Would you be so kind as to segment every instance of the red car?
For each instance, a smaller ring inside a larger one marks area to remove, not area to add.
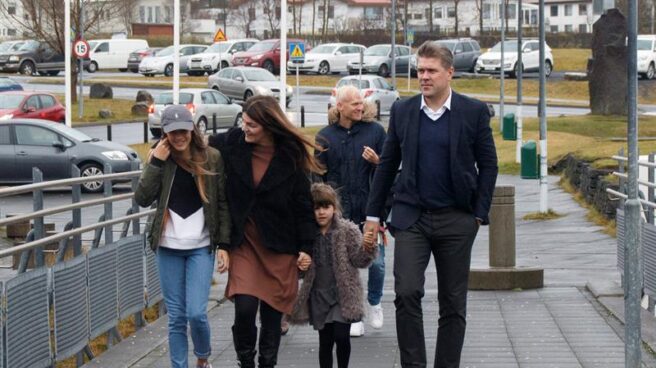
[[[0,94],[0,120],[5,120],[17,118],[27,118],[48,120],[63,123],[65,120],[65,108],[57,99],[54,95],[48,93],[21,91],[8,91]]]
[[[245,51],[235,53],[233,57],[233,66],[251,66],[264,68],[273,74],[279,73],[280,69],[280,39],[270,39],[268,40],[263,40],[255,44]],[[288,47],[290,42],[305,42],[304,40],[296,39],[287,39]],[[306,43],[305,52],[309,51],[310,47]]]

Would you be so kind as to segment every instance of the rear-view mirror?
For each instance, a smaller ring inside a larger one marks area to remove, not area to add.
[[[23,111],[27,113],[31,113],[36,111],[36,108],[32,106],[28,107],[24,107]]]
[[[334,54],[337,55],[342,55],[342,52],[340,51],[338,51]]]
[[[55,142],[52,143],[52,146],[59,149],[63,151],[67,148],[66,147],[63,143],[55,141]]]
[[[241,82],[243,82],[244,81],[242,77],[241,76],[237,76],[236,78],[235,76],[235,80]]]

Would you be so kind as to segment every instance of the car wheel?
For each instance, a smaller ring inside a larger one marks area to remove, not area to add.
[[[549,77],[553,69],[553,67],[550,61],[546,59],[544,67],[545,71],[545,76],[548,77]]]
[[[37,71],[38,75],[43,76],[47,76],[48,74],[47,72],[43,71],[38,71],[38,73]]]
[[[173,64],[167,64],[164,71],[164,75],[167,77],[169,77],[173,75]]]
[[[382,64],[379,68],[378,73],[378,75],[383,77],[387,77],[389,72],[389,69],[386,64]]]
[[[266,60],[263,64],[263,68],[267,70],[268,71],[273,74],[274,72],[274,65],[272,61],[268,60]]]
[[[80,177],[88,177],[92,176],[103,175],[103,170],[99,164],[95,163],[89,163],[91,164],[86,164],[80,167]],[[104,187],[104,183],[102,180],[96,181],[86,182],[82,184],[82,190],[86,192],[93,193],[98,193],[103,191]]]
[[[318,71],[319,74],[321,75],[325,75],[329,73],[330,71],[330,66],[328,62],[326,61],[322,61],[319,66]]]
[[[237,127],[241,127],[243,122],[242,118],[242,114],[240,112],[236,117],[234,122],[234,126]]]
[[[518,75],[520,70],[520,67],[523,72],[523,66],[520,66],[520,64],[516,63],[515,66],[512,71],[511,71],[509,76],[512,78],[517,78]]]
[[[94,61],[93,61],[88,65],[87,70],[90,73],[95,73],[98,69],[98,64]]]
[[[248,90],[247,90],[244,95],[244,101],[246,101],[253,96],[253,95],[252,91]]]
[[[161,136],[161,129],[157,128],[150,128],[150,131],[153,137],[156,138],[160,138]]]
[[[35,67],[33,62],[29,61],[25,61],[20,65],[19,70],[22,75],[32,76],[35,72]]]
[[[119,72],[127,72],[128,69],[126,68],[119,68],[119,70],[118,68]]]
[[[46,73],[50,76],[57,76],[59,73],[59,71],[49,71]]]
[[[207,131],[207,120],[205,117],[201,117],[197,123],[198,130],[200,131],[201,135],[205,135]]]
[[[474,59],[471,67],[469,70],[470,73],[475,73],[476,71],[476,69],[477,59]]]
[[[228,62],[224,61],[221,61],[221,69],[224,69],[229,67],[229,66]]]
[[[654,63],[652,62],[649,66],[646,74],[646,78],[649,80],[654,79],[656,76],[656,68]]]

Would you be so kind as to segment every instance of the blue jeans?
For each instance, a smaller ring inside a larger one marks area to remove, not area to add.
[[[214,253],[207,247],[190,250],[179,250],[161,247],[157,251],[157,257],[160,281],[165,303],[168,313],[168,327],[170,355],[172,368],[188,368],[188,352],[187,323],[189,323],[196,357],[203,359],[207,358],[211,355],[210,330],[206,312],[213,271],[214,259]]]
[[[377,257],[368,269],[368,293],[367,297],[369,304],[373,306],[380,304],[382,296],[383,290],[385,271],[385,246],[379,243],[379,252]]]

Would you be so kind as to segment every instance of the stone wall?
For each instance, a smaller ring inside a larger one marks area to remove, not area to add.
[[[569,154],[553,166],[554,172],[558,172],[563,175],[563,179],[567,181],[584,196],[586,202],[592,206],[604,216],[609,219],[614,219],[619,202],[617,199],[610,197],[606,190],[608,188],[618,190],[618,185],[612,184],[603,179],[614,171],[611,169],[594,169],[589,162],[583,161]]]

